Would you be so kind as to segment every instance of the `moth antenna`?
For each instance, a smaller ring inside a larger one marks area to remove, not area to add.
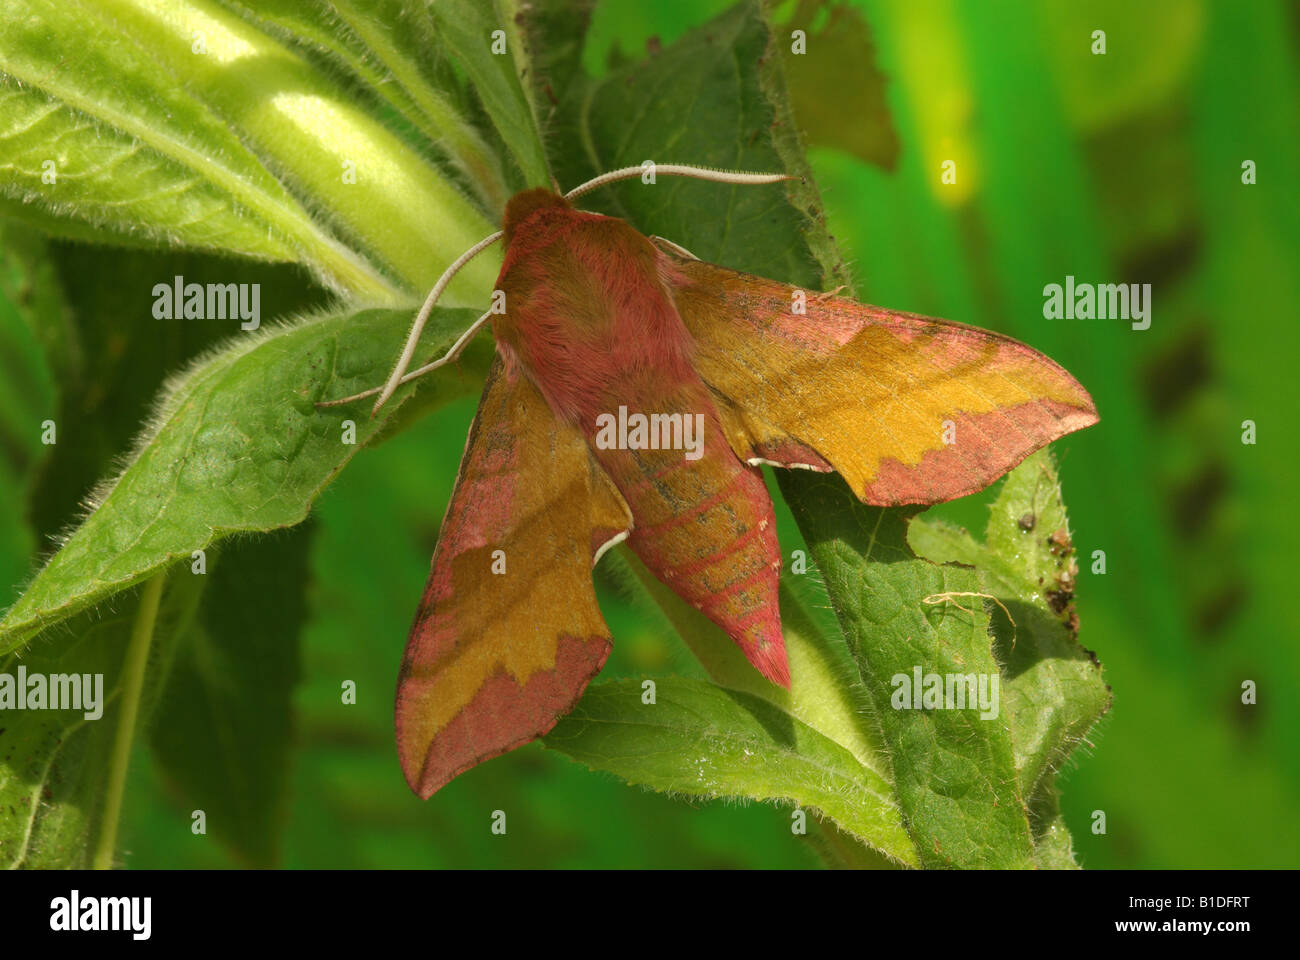
[[[565,200],[572,200],[604,185],[618,181],[642,177],[650,169],[656,174],[687,177],[717,182],[745,185],[759,185],[803,178],[792,175],[734,171],[680,164],[655,164],[651,167],[635,166],[621,168],[602,174],[571,190],[565,194]]]
[[[399,386],[412,381],[432,371],[457,360],[475,334],[493,316],[490,309],[477,319],[455,342],[442,357],[402,376],[399,381]],[[383,388],[377,387],[351,396],[327,401],[318,401],[315,405],[317,409],[344,405],[380,393]]]
[[[432,309],[450,281],[466,263],[501,237],[503,231],[497,231],[477,243],[466,251],[446,269],[430,292],[415,319],[400,357],[388,379],[379,392],[379,397],[371,412],[372,418],[392,395],[402,381],[411,362],[419,339]],[[481,320],[471,329],[476,329]]]
[[[700,258],[685,248],[668,239],[658,235],[654,235],[648,239],[688,259],[700,261]]]

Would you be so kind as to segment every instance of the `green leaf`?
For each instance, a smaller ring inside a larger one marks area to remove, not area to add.
[[[23,653],[0,657],[0,674],[18,678],[20,667],[27,677],[58,675],[102,676],[101,716],[88,718],[85,710],[5,709],[0,734],[0,868],[88,868],[103,824],[104,800],[119,714],[124,659],[140,597],[137,591],[119,598],[111,609],[88,611],[57,627]],[[166,678],[178,636],[187,628],[202,590],[201,577],[170,580],[165,587],[148,656],[137,722],[139,728],[147,724]]]
[[[622,549],[618,553],[649,598],[656,603],[713,680],[717,684],[766,699],[850,751],[865,766],[883,779],[889,776],[888,764],[879,753],[878,738],[866,718],[865,694],[838,638],[832,641],[817,627],[794,592],[783,583],[780,595],[783,630],[791,674],[791,689],[779,688],[757,673],[734,642],[704,615],[655,578],[633,553]]]
[[[875,807],[870,815],[889,828],[871,835],[859,835],[857,842],[888,852],[891,857],[915,864],[915,856],[903,856],[891,848],[903,826],[896,806],[878,798],[888,796],[891,770],[881,751],[879,735],[870,719],[870,704],[839,638],[831,639],[816,625],[796,593],[783,582],[780,598],[784,637],[791,674],[790,690],[777,687],[759,675],[732,641],[711,621],[657,580],[631,552],[621,548],[615,555],[627,569],[627,576],[615,578],[637,584],[648,600],[658,606],[717,685],[763,699],[853,755],[863,769],[860,774],[873,790],[864,800]],[[735,793],[746,795],[741,783]]]
[[[550,186],[550,174],[532,105],[519,75],[526,63],[522,39],[519,34],[513,5],[502,0],[492,3],[470,0],[440,0],[428,8],[437,28],[443,48],[464,70],[501,137],[517,163],[527,186]],[[504,44],[505,53],[493,53],[493,45],[498,42]]]
[[[324,4],[304,4],[298,0],[259,0],[255,3],[224,0],[225,5],[240,12],[246,19],[283,37],[286,41],[308,49],[354,76],[359,89],[375,97],[378,106],[392,110],[446,156],[492,215],[499,215],[509,197],[499,160],[456,102],[460,91],[451,88],[449,70],[437,70],[441,52],[427,5],[413,0],[375,0],[367,3],[333,0],[325,15]]]
[[[810,825],[808,837],[810,842],[828,869],[899,869],[903,865],[896,861],[890,860],[852,835],[838,828],[833,821],[828,819]]]
[[[380,383],[391,365],[391,348],[409,325],[408,311],[376,310],[326,312],[298,323],[252,333],[177,377],[166,392],[124,471],[95,497],[95,510],[64,544],[0,622],[0,651],[17,649],[40,630],[97,603],[232,533],[266,531],[300,523],[322,488],[383,425],[391,414],[371,420],[363,402],[317,412],[314,401],[349,395]],[[469,311],[439,310],[433,315],[421,343],[421,357],[448,345],[473,319]],[[428,382],[427,388],[446,398],[469,388],[465,378],[445,377]]]
[[[1016,776],[1015,757],[1008,722],[1001,713],[986,718],[974,709],[916,709],[915,701],[898,705],[899,677],[911,682],[918,668],[923,676],[973,675],[986,684],[1001,683],[999,665],[993,655],[985,609],[971,598],[933,605],[925,601],[943,595],[981,592],[978,574],[973,569],[937,565],[916,557],[905,543],[907,511],[870,508],[859,503],[841,479],[798,475],[792,471],[781,477],[782,490],[795,492],[790,505],[805,535],[872,700],[892,764],[896,796],[923,866],[1020,867],[1031,865],[1032,841],[1025,798]]]
[[[759,63],[768,53],[769,35],[752,4],[742,4],[647,60],[626,66],[593,85],[577,105],[584,164],[564,170],[569,180],[650,160],[759,171],[781,170],[785,166],[768,137],[773,115],[759,72]],[[787,199],[786,186],[736,187],[676,177],[659,177],[653,186],[630,180],[583,197],[583,205],[626,218],[641,231],[680,243],[702,259],[775,278],[816,285],[817,275],[802,236],[802,215]]]
[[[1110,693],[1095,657],[1077,642],[1077,621],[1071,601],[1078,572],[1056,470],[1048,450],[1034,454],[1008,475],[991,509],[984,544],[976,541],[965,531],[920,516],[911,522],[907,539],[918,554],[936,562],[969,564],[981,573],[981,590],[1001,600],[1015,624],[999,624],[999,645],[1005,679],[1002,690],[1003,714],[1009,718],[1021,788],[1035,811],[1035,836],[1048,835],[1069,852],[1069,834],[1057,819],[1053,780],[1055,772],[1110,705]]]
[[[537,104],[553,119],[560,101],[567,97],[572,86],[582,80],[582,52],[596,0],[534,0],[523,8],[523,36],[528,58],[531,82]],[[548,138],[555,134],[555,128],[548,122],[547,126]]]
[[[311,284],[308,273],[295,265],[263,263],[183,250],[156,251],[98,247],[59,241],[48,245],[49,262],[62,285],[68,321],[48,349],[59,385],[60,401],[56,416],[58,442],[46,448],[51,453],[32,498],[30,513],[37,536],[47,543],[55,543],[84,512],[83,505],[101,479],[121,469],[121,459],[149,416],[158,388],[171,376],[240,332],[240,319],[214,316],[161,324],[149,308],[152,289],[160,280],[172,285],[177,275],[189,281],[258,284],[262,317],[299,315],[322,307],[330,301],[321,289]],[[0,608],[10,606],[17,594],[0,601]]]
[[[8,596],[9,585],[20,582],[28,573],[28,562],[37,545],[28,518],[29,495],[52,447],[42,442],[43,424],[56,416],[58,387],[46,353],[58,354],[66,336],[66,313],[57,281],[48,262],[45,240],[24,226],[0,221],[0,599]]]
[[[400,288],[425,288],[440,269],[492,228],[436,167],[356,104],[335,79],[295,49],[215,3],[199,0],[165,11],[141,0],[120,0],[81,7],[76,17],[51,0],[15,0],[0,27],[0,191],[39,210],[34,221],[46,225],[52,215],[104,230],[107,236],[143,234],[158,244],[178,244],[271,260],[301,262],[334,288],[392,302]],[[491,257],[470,267],[451,300],[490,289],[493,266]]]
[[[209,833],[228,845],[245,864],[260,867],[276,865],[287,805],[292,724],[291,694],[298,675],[298,642],[307,612],[308,555],[312,527],[308,522],[283,535],[238,541],[208,558],[206,574],[199,576],[180,566],[172,578],[209,579],[195,624],[182,641],[151,731],[151,743],[162,770],[186,810],[203,809]]]
[[[1031,801],[1030,816],[1035,838],[1034,859],[1035,866],[1040,869],[1080,869],[1074,854],[1072,838],[1059,808],[1059,798],[1054,788],[1041,793]]]
[[[862,766],[851,753],[765,699],[696,680],[665,678],[656,681],[655,704],[643,704],[641,683],[634,680],[594,684],[575,708],[544,739],[545,744],[594,769],[610,771],[632,783],[662,791],[701,797],[738,796],[761,800],[785,800],[820,810],[843,829],[897,860],[914,863],[915,853],[892,808],[888,784]]]

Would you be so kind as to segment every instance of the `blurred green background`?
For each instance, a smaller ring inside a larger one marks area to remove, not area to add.
[[[859,0],[833,13],[787,2],[775,18],[810,30],[808,59],[787,58],[794,99],[832,227],[865,301],[1004,330],[1059,360],[1094,394],[1103,422],[1055,445],[1080,563],[1080,640],[1104,662],[1115,705],[1059,778],[1079,862],[1093,868],[1300,866],[1300,635],[1292,585],[1300,512],[1295,509],[1297,293],[1300,259],[1300,4],[1180,0],[1018,3]],[[255,550],[271,582],[309,580],[308,605],[278,602],[273,590],[204,599],[283,637],[256,636],[239,662],[220,663],[235,694],[211,716],[238,728],[240,692],[298,662],[293,714],[253,720],[292,728],[294,751],[249,759],[213,758],[235,812],[273,804],[280,814],[240,858],[209,836],[196,838],[148,746],[137,746],[121,838],[128,866],[220,866],[269,861],[292,867],[804,867],[820,862],[806,839],[790,836],[788,812],[770,806],[688,802],[636,790],[532,745],[464,774],[427,803],[413,798],[399,773],[391,732],[393,680],[477,398],[470,393],[395,439],[363,453],[324,494],[310,523],[260,546],[236,542],[228,551]],[[134,434],[162,377],[214,341],[215,325],[103,325],[102,316],[147,316],[149,284],[124,278],[201,274],[213,259],[198,256],[53,244],[48,289],[62,295],[78,334],[53,345],[54,373],[20,374],[42,344],[17,345],[1,369],[0,401],[12,414],[61,408],[61,420],[82,424],[79,443],[60,444],[36,476],[27,468],[39,452],[8,436],[0,450],[0,609],[14,599],[39,547],[76,517],[77,504]],[[598,4],[582,59],[594,75],[621,58],[639,58],[727,8],[727,2],[660,0]],[[628,602],[603,576],[600,597],[616,643],[603,677],[702,672],[657,613]],[[1080,281],[1151,283],[1152,327],[1134,332],[1124,320],[1044,320],[1042,287],[1072,275]],[[294,269],[222,262],[222,280],[262,281],[264,316],[283,315],[326,298]],[[984,496],[941,508],[947,516],[979,526]],[[7,259],[20,256],[30,237],[0,220]],[[295,538],[310,538],[305,570],[273,559],[294,554]],[[341,681],[357,682],[357,705],[339,705]],[[510,817],[505,837],[487,829],[495,809]],[[1245,680],[1258,684],[1258,704],[1241,704]],[[939,182],[943,161],[956,163],[957,184]],[[883,98],[870,96],[872,70],[884,74]],[[1257,424],[1257,443],[1242,444],[1244,420]],[[1093,811],[1105,811],[1107,833],[1092,833]],[[1256,165],[1258,183],[1241,182],[1245,160]],[[1105,31],[1106,54],[1093,54],[1094,30]],[[1105,575],[1090,572],[1096,550],[1105,551]]]

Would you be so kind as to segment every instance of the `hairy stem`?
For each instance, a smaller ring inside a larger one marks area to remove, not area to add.
[[[130,755],[138,713],[148,655],[151,645],[165,577],[161,572],[145,582],[124,661],[119,718],[109,768],[103,818],[92,865],[94,869],[111,869],[112,865]]]

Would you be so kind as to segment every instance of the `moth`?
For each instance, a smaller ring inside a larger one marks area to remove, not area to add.
[[[607,172],[567,193],[541,188],[518,193],[507,204],[501,230],[472,247],[446,270],[421,308],[393,374],[383,387],[321,405],[348,403],[378,393],[376,412],[399,385],[455,360],[475,333],[490,322],[496,348],[401,666],[395,709],[398,752],[410,788],[426,799],[463,771],[547,733],[574,704],[611,652],[611,636],[596,603],[591,570],[604,552],[623,540],[655,576],[718,625],[771,683],[790,686],[777,597],[781,561],[773,508],[759,465],[839,473],[864,503],[885,506],[938,503],[981,490],[1036,449],[1098,420],[1089,394],[1058,364],[1014,339],[963,324],[887,310],[797,288],[701,261],[668,239],[645,236],[623,220],[579,210],[574,200],[606,183],[643,176],[641,166]],[[457,269],[500,238],[506,247],[496,289],[504,295],[504,312],[485,312],[439,360],[407,373],[429,312]],[[655,172],[735,184],[773,184],[793,177],[658,164]],[[682,448],[686,424],[698,426],[690,457]]]

